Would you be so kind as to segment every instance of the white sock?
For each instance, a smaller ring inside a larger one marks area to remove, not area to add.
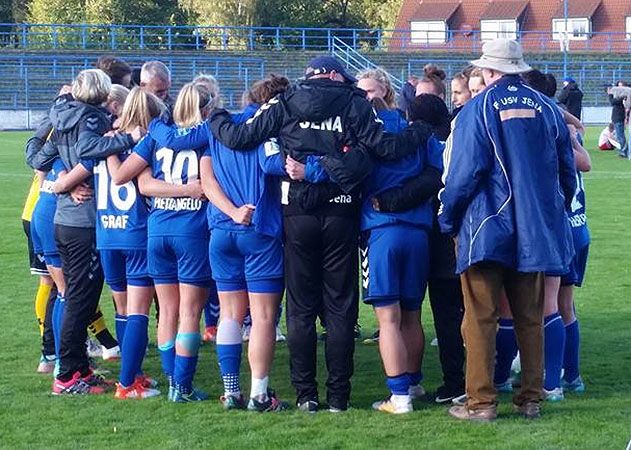
[[[392,394],[391,396],[391,400],[395,407],[406,407],[411,403],[411,399],[410,395],[398,395]]]
[[[267,393],[269,377],[265,376],[265,377],[260,379],[252,377],[251,382],[251,391],[250,398],[253,398],[261,396],[266,397]]]

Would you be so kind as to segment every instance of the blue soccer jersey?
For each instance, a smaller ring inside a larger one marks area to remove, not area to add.
[[[587,224],[585,195],[583,178],[581,173],[577,171],[577,188],[571,204],[571,209],[568,214],[573,236],[574,247],[577,251],[590,243],[590,232]]]
[[[105,160],[94,161],[90,160],[82,160],[81,164],[87,169],[93,171],[97,210],[96,231],[97,250],[145,250],[147,245],[147,228],[148,208],[146,200],[139,192],[136,184],[133,180],[121,185],[116,185],[111,178]],[[129,153],[119,154],[121,160],[125,160]]]
[[[212,158],[212,162],[214,174],[223,191],[235,206],[239,207],[245,204],[252,204],[256,207],[252,219],[252,226],[246,226],[235,223],[232,219],[211,204],[208,210],[208,220],[209,228],[216,228],[237,231],[253,230],[258,233],[280,239],[282,232],[282,212],[280,200],[281,195],[279,180],[273,175],[282,175],[283,173],[274,160],[281,157],[278,146],[272,141],[266,143],[253,150],[245,151],[231,150],[210,135],[209,146],[204,155]],[[243,121],[252,116],[258,108],[251,105],[236,120]]]
[[[443,146],[436,138],[431,138],[428,142],[427,148],[421,146],[417,152],[396,161],[377,161],[370,176],[364,184],[363,190],[364,200],[362,206],[361,229],[365,230],[387,225],[399,223],[405,223],[430,229],[432,225],[432,211],[429,201],[409,210],[395,213],[385,213],[376,211],[372,205],[371,198],[386,190],[402,186],[407,179],[419,175],[426,165],[432,165],[441,170],[442,166],[441,162]],[[397,133],[407,127],[407,123],[397,110],[382,110],[377,113],[379,117],[384,123],[384,130],[391,133]]]
[[[206,214],[207,201],[187,197],[171,198],[153,197],[148,222],[148,237],[178,236],[185,237],[191,236],[208,238]],[[150,136],[145,136],[136,146],[133,151],[139,156],[145,160],[152,170],[153,177],[171,184],[186,184],[199,179],[199,159],[206,149],[206,147],[190,150],[175,151],[161,145]]]

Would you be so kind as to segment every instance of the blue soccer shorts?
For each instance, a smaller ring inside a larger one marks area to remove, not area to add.
[[[30,226],[30,230],[33,249],[36,255],[42,255],[46,265],[61,268],[61,259],[57,249],[57,247],[54,235],[54,224],[51,217],[46,217],[39,214],[34,214]]]
[[[133,286],[144,287],[153,286],[153,281],[149,276],[147,265],[147,252],[143,250],[114,250],[104,249],[99,252],[106,282],[114,292],[125,292],[128,285]]]
[[[206,288],[210,285],[212,278],[207,249],[208,245],[208,239],[204,238],[177,236],[149,236],[148,241],[148,270],[155,284],[174,284],[183,283]]]
[[[584,279],[589,250],[589,244],[577,249],[575,255],[570,264],[568,273],[561,275],[561,286],[566,286],[573,285],[579,287],[582,285]]]
[[[375,307],[382,307],[400,302],[401,309],[409,311],[419,310],[426,290],[429,267],[428,233],[419,227],[398,224],[376,228],[363,232],[360,248],[363,296],[364,302]]]
[[[284,274],[282,241],[253,231],[235,231],[219,229],[212,229],[209,247],[209,253],[213,276],[217,284],[217,290],[221,292],[246,290],[252,293],[281,293],[284,288],[283,276]]]

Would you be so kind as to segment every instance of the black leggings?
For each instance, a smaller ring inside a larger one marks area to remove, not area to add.
[[[97,308],[104,281],[99,255],[96,249],[95,234],[95,228],[83,228],[55,225],[55,237],[62,264],[63,272],[66,283],[65,298],[65,313],[62,325],[60,355],[60,371],[58,379],[62,381],[67,381],[78,371],[83,377],[89,373],[89,366],[86,349],[87,328]]]

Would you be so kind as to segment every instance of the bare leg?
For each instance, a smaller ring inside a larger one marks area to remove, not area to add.
[[[268,376],[272,363],[274,354],[276,333],[275,328],[277,314],[280,301],[280,295],[275,293],[260,294],[250,293],[250,311],[252,319],[252,324],[248,349],[248,356],[252,377],[261,379]]]
[[[378,320],[380,332],[379,344],[379,348],[383,363],[386,376],[393,377],[406,373],[408,369],[406,346],[403,335],[401,331],[401,312],[400,305],[397,303],[391,305],[375,308],[375,313]]]

